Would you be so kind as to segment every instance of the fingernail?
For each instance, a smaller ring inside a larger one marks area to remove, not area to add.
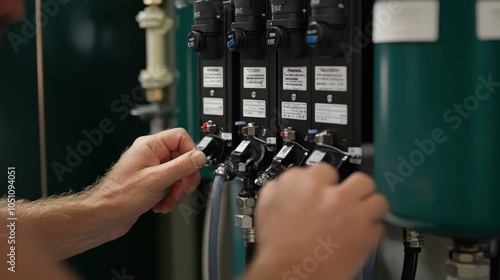
[[[191,157],[192,160],[196,167],[199,168],[203,167],[205,165],[206,161],[207,160],[205,154],[202,152],[197,150],[195,151],[194,151]]]

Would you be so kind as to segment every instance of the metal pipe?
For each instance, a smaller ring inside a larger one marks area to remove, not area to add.
[[[37,65],[37,75],[38,97],[39,132],[40,161],[41,187],[41,191],[42,197],[46,197],[48,194],[47,171],[46,139],[45,122],[44,93],[44,83],[43,60],[43,42],[42,23],[41,0],[36,0],[35,2],[36,32],[36,43]]]

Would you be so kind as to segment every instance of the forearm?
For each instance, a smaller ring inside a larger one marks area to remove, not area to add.
[[[33,202],[21,200],[17,202],[16,213],[17,218],[16,225],[17,233],[30,235],[54,261],[58,261],[72,256],[119,237],[129,229],[123,228],[123,224],[133,224],[117,220],[115,214],[116,210],[108,200],[107,196],[103,194],[103,190],[92,189],[81,193],[43,199]],[[2,209],[8,209],[2,205]]]

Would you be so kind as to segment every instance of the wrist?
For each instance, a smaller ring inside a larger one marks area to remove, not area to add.
[[[89,209],[93,216],[98,219],[98,223],[109,229],[110,240],[113,240],[122,236],[130,229],[137,219],[138,217],[134,215],[128,215],[126,209],[126,205],[121,204],[120,197],[124,193],[116,193],[116,190],[120,189],[114,181],[104,177],[93,189],[89,190],[84,199],[82,199],[82,203],[85,204],[85,209]]]
[[[293,264],[287,262],[282,259],[278,258],[269,258],[263,255],[257,254],[254,260],[251,264],[245,276],[244,280],[271,279],[288,279],[287,274],[290,270],[292,268]]]

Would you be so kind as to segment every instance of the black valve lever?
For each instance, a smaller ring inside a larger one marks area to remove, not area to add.
[[[299,144],[295,142],[287,142],[282,148],[279,152],[273,159],[271,163],[263,173],[255,180],[255,184],[260,186],[264,186],[267,181],[272,180],[288,169],[293,166],[302,166],[308,154],[308,150],[303,147]]]

